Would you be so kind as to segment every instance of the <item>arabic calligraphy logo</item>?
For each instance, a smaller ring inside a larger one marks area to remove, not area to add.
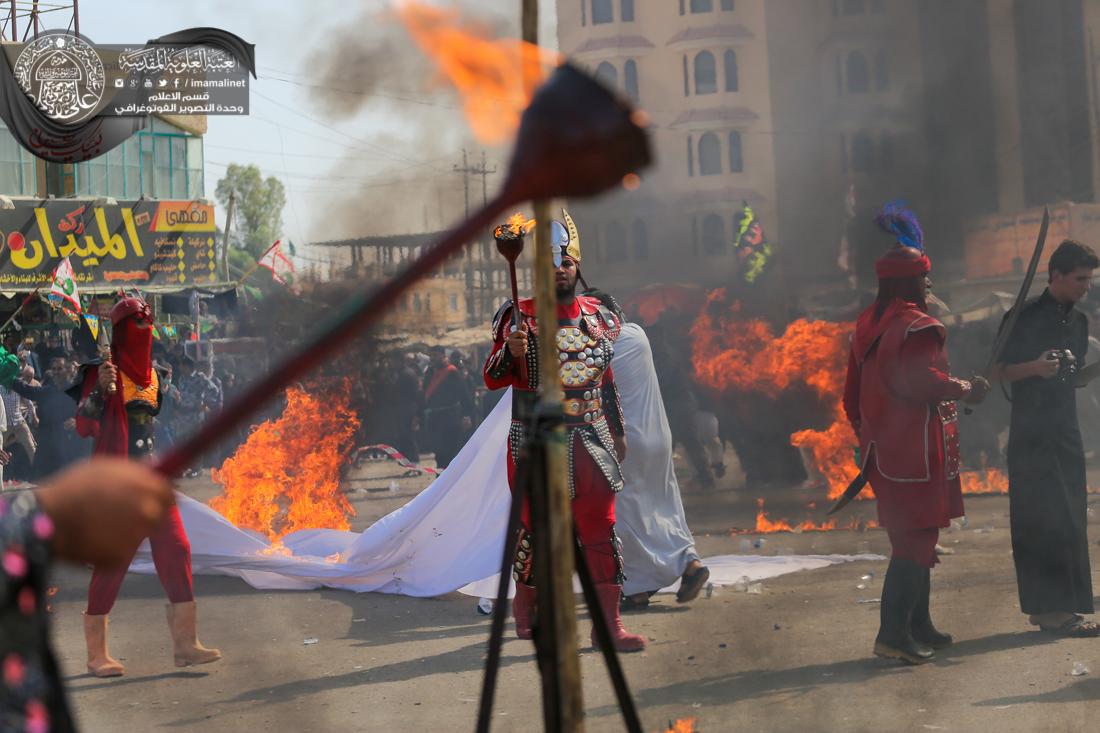
[[[105,71],[102,61],[93,46],[78,36],[62,32],[44,34],[24,47],[17,59],[14,70],[16,79],[22,89],[42,112],[55,121],[70,124],[79,123],[93,115],[102,99],[105,88]]]

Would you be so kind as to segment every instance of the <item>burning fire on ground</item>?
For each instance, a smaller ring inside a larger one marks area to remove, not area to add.
[[[829,500],[839,497],[858,472],[853,456],[858,441],[845,416],[842,402],[852,325],[800,319],[789,324],[782,335],[777,336],[765,320],[742,318],[739,303],[728,301],[725,289],[710,292],[706,305],[691,330],[693,363],[696,379],[703,385],[722,392],[753,391],[775,396],[794,385],[805,384],[828,405],[833,422],[823,430],[801,430],[791,435],[791,444],[809,451],[814,469],[827,483]],[[1008,477],[996,468],[964,473],[961,477],[963,494],[1002,494],[1008,491]],[[763,500],[758,500],[759,509],[754,532],[821,531],[837,528],[835,521],[816,525],[811,519],[798,524],[769,520],[763,509]],[[866,488],[860,497],[871,496]],[[860,528],[856,524],[845,528]]]
[[[795,384],[805,384],[831,406],[832,422],[826,430],[803,430],[791,435],[792,445],[808,449],[816,468],[827,482],[829,499],[838,497],[858,472],[852,455],[858,440],[843,414],[842,397],[847,364],[847,346],[853,325],[802,319],[792,322],[781,336],[776,336],[769,324],[763,320],[741,318],[739,303],[728,304],[726,290],[718,289],[710,293],[706,306],[691,330],[693,364],[696,378],[701,384],[721,392],[754,390],[774,397]]]
[[[783,520],[774,521],[769,518],[764,508],[765,503],[763,497],[756,500],[758,508],[754,527],[750,529],[732,529],[729,533],[734,535],[745,534],[767,534],[788,532],[793,533],[830,531],[837,529],[863,530],[877,528],[878,524],[874,521],[852,520],[844,525],[838,525],[836,520],[828,520],[819,524],[807,519],[800,523],[792,524]]]
[[[280,417],[263,423],[253,430],[244,444],[211,475],[223,488],[223,494],[211,500],[210,506],[239,527],[256,530],[274,541],[299,529],[320,528],[347,530],[355,511],[339,488],[340,471],[353,447],[359,420],[350,406],[350,385],[342,381],[336,388],[308,392],[298,387],[288,388],[286,409]]]
[[[670,721],[667,729],[662,733],[698,733],[698,731],[695,727],[695,718],[689,718]]]

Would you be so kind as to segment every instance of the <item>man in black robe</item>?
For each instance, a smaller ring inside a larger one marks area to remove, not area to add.
[[[1068,239],[1055,250],[1049,261],[1049,286],[1040,297],[1025,302],[1001,359],[1000,378],[1011,385],[1012,410],[1007,454],[1010,490],[1010,522],[1021,609],[1041,629],[1064,636],[1100,636],[1100,626],[1078,615],[1094,613],[1087,530],[1086,476],[1083,444],[1078,424],[1075,389],[1088,378],[1093,370],[1077,371],[1075,366],[1084,364],[1088,340],[1088,318],[1074,306],[1088,294],[1092,274],[1100,262],[1091,248]]]

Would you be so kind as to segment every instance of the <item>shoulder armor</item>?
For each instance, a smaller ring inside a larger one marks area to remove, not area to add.
[[[506,317],[510,316],[513,303],[512,299],[506,299],[497,310],[491,321],[491,332],[490,337],[495,340],[498,334],[501,333],[501,327]]]

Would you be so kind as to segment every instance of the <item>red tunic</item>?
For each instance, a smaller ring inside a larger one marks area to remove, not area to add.
[[[958,452],[957,411],[955,401],[969,395],[970,383],[950,376],[945,343],[945,326],[910,303],[895,299],[876,322],[873,305],[859,317],[853,338],[844,398],[844,409],[860,440],[862,468],[878,501],[879,523],[891,531],[947,527],[951,518],[963,515]]]

